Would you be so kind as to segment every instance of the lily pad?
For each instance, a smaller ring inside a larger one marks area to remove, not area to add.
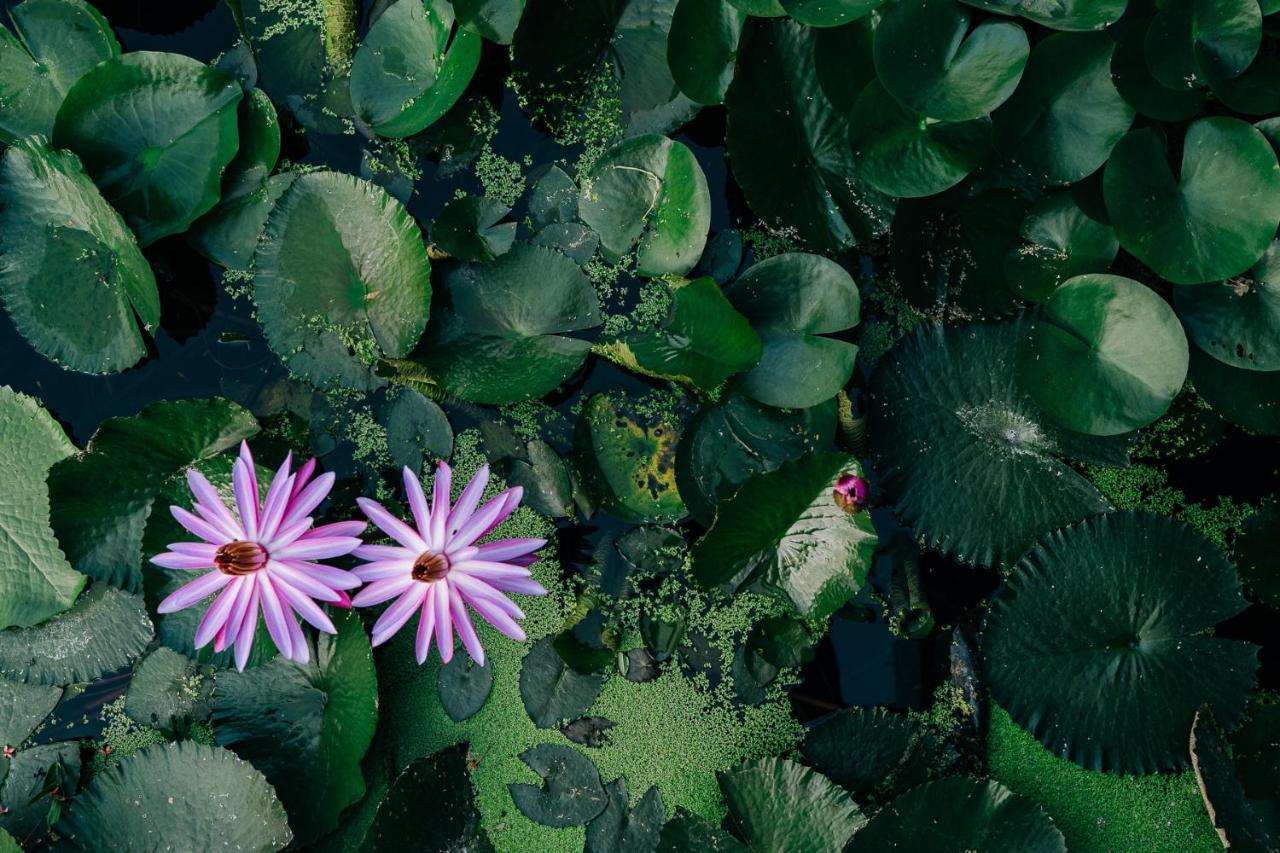
[[[115,766],[97,774],[70,806],[57,828],[72,849],[87,851],[109,849],[143,849],[153,846],[158,837],[174,848],[205,849],[212,839],[233,849],[266,853],[283,849],[293,837],[283,810],[272,788],[262,774],[227,750],[190,742],[149,746],[120,760]]]
[[[107,204],[73,153],[52,149],[43,139],[36,137],[11,144],[0,160],[0,193],[6,201],[0,211],[0,251],[7,260],[0,272],[0,299],[17,328],[38,352],[69,369],[92,373],[118,372],[136,363],[148,353],[143,329],[154,332],[160,321],[160,303],[153,273],[119,214]],[[79,307],[75,312],[64,309],[71,302]]]
[[[698,263],[710,225],[711,204],[705,176],[693,153],[684,145],[654,133],[628,139],[602,154],[583,183],[578,203],[579,218],[599,235],[605,256],[614,262],[635,248],[638,275],[686,274]]]
[[[860,296],[852,277],[838,264],[820,256],[802,253],[790,253],[769,258],[749,268],[726,290],[730,300],[760,334],[764,348],[758,364],[742,376],[737,386],[752,399],[779,408],[809,408],[831,399],[852,377],[857,346],[828,336],[848,330],[859,322]]]
[[[866,181],[884,194],[900,197],[918,197],[936,194],[956,185],[981,164],[992,151],[991,120],[985,116],[969,121],[951,122],[928,119],[897,102],[878,80],[872,80],[859,96],[849,123],[852,144]]]
[[[627,409],[600,393],[588,399],[578,422],[575,438],[579,468],[586,489],[608,511],[625,520],[635,522],[680,518],[686,513],[676,484],[675,455],[680,436],[676,426],[663,420],[653,421],[632,415]]]
[[[62,803],[51,794],[49,783],[57,779],[62,796],[70,798],[78,792],[81,766],[79,746],[75,741],[27,746],[11,759],[3,760],[0,771],[0,800],[9,805],[6,814],[0,816],[0,832],[12,832],[30,846],[43,846],[48,836],[48,822],[51,817],[56,820]]]
[[[1142,115],[1161,121],[1185,121],[1203,112],[1205,107],[1205,93],[1204,89],[1169,88],[1161,84],[1152,74],[1146,59],[1146,39],[1155,10],[1153,3],[1146,10],[1134,2],[1125,26],[1113,29],[1118,41],[1112,63],[1112,76],[1118,91]]]
[[[212,262],[232,270],[246,270],[250,267],[271,213],[278,201],[298,177],[297,173],[287,172],[270,177],[255,188],[233,198],[225,199],[216,207],[194,224],[188,234],[188,240],[195,249]]]
[[[589,708],[599,694],[603,684],[603,675],[581,673],[570,667],[556,651],[551,637],[545,637],[534,644],[525,656],[520,672],[520,692],[527,714],[539,728],[555,728],[564,722],[580,716]]]
[[[1197,346],[1192,346],[1191,352],[1189,378],[1199,394],[1227,421],[1259,435],[1280,435],[1280,371],[1263,372],[1232,367],[1206,353]]]
[[[992,12],[1022,17],[1052,29],[1070,31],[1092,31],[1101,30],[1118,21],[1126,10],[1128,0],[1063,0],[1059,2],[1040,4],[1025,3],[1018,0],[963,0],[969,5]]]
[[[1187,128],[1178,174],[1170,170],[1167,144],[1159,129],[1149,128],[1132,131],[1114,148],[1104,175],[1104,190],[1108,213],[1122,246],[1165,279],[1177,284],[1193,284],[1227,279],[1245,272],[1259,260],[1274,238],[1280,218],[1280,166],[1270,145],[1258,130],[1238,119],[1219,116],[1197,120]]]
[[[678,807],[674,816],[663,826],[655,853],[745,853],[746,847],[726,831],[713,825],[705,818],[682,807]]]
[[[46,479],[50,466],[74,453],[74,448],[57,422],[33,399],[0,385],[0,445],[7,449],[0,462],[0,557],[0,628],[33,626],[70,607],[87,580],[69,564],[50,527],[50,500]]]
[[[815,723],[808,731],[799,749],[806,762],[860,799],[888,784],[897,790],[928,778],[929,769],[937,764],[936,744],[918,718],[877,708],[853,708],[839,711]]]
[[[722,503],[709,532],[690,549],[694,576],[704,585],[740,588],[750,583],[789,602],[804,619],[823,619],[836,611],[859,591],[867,577],[877,537],[868,511],[849,512],[836,501],[835,483],[845,474],[861,475],[861,468],[854,459],[840,454],[815,452],[748,479],[733,496]]]
[[[451,266],[437,282],[444,298],[415,357],[448,393],[473,402],[503,404],[543,396],[569,378],[586,359],[591,344],[563,333],[588,329],[600,323],[599,303],[593,288],[578,266],[563,253],[519,243],[492,263]]]
[[[209,700],[213,688],[212,669],[203,668],[186,657],[168,648],[161,646],[154,649],[137,663],[126,694],[124,712],[141,725],[179,734],[187,724],[206,719],[210,709]]]
[[[54,708],[64,693],[62,687],[37,684],[27,684],[0,677],[0,746],[21,746]]]
[[[972,27],[972,12],[954,0],[899,0],[887,7],[875,32],[874,53],[877,75],[890,94],[904,105],[924,116],[943,121],[967,121],[988,115],[1012,95],[1021,78],[1030,52],[1027,36],[1019,24],[1003,20],[986,20]]]
[[[241,673],[228,670],[219,673],[213,700],[214,733],[219,744],[229,747],[262,771],[277,791],[302,844],[321,837],[337,827],[342,810],[359,799],[366,791],[360,763],[371,742],[377,721],[377,688],[372,656],[360,617],[350,610],[334,621],[338,634],[318,634],[309,663],[301,666],[281,656]]]
[[[1249,643],[1211,636],[1208,629],[1247,607],[1234,570],[1223,552],[1201,534],[1167,517],[1127,512],[1102,515],[1048,535],[1016,566],[992,606],[984,636],[985,671],[994,699],[1051,751],[1089,769],[1144,773],[1180,768],[1187,764],[1187,735],[1198,708],[1209,702],[1225,725],[1236,725],[1254,688],[1258,648]]]
[[[259,319],[269,344],[290,369],[320,386],[336,383],[367,390],[380,382],[370,369],[379,357],[402,358],[416,345],[430,314],[430,265],[418,226],[401,204],[379,187],[360,179],[334,172],[315,172],[297,177],[274,206],[255,257],[255,295]]]
[[[461,96],[478,67],[482,40],[479,35],[455,25],[455,14],[450,4],[441,0],[393,0],[374,20],[352,60],[350,90],[356,116],[381,136],[400,138],[418,133],[443,116]]]
[[[1066,853],[1067,847],[1063,836],[1043,808],[1031,799],[1015,794],[997,782],[956,776],[924,784],[898,797],[882,809],[854,839],[848,850],[852,853],[883,850],[895,847],[914,850],[971,850],[1016,851],[1020,853]]]
[[[1165,413],[1186,379],[1189,358],[1187,341],[1173,309],[1151,289],[1135,281],[1119,276],[1094,274],[1075,277],[1060,285],[1048,298],[1019,354],[1019,376],[1023,386],[1046,414],[1066,429],[1096,435],[1115,435],[1144,427]]]
[[[878,452],[880,481],[903,523],[911,527],[922,542],[966,563],[1008,565],[1017,560],[1044,531],[1061,527],[1108,508],[1095,487],[1061,459],[1076,452],[1080,442],[1050,426],[1016,381],[1016,352],[1029,329],[1025,321],[951,328],[924,325],[879,361],[871,382],[870,443]],[[953,485],[939,490],[938,482]]]
[[[239,106],[238,125],[239,146],[235,157],[224,172],[222,203],[257,188],[267,179],[279,161],[282,143],[280,123],[274,106],[265,92],[257,88],[247,89]]]
[[[703,277],[692,281],[678,280],[669,283],[671,303],[668,315],[659,327],[633,331],[599,345],[598,351],[617,363],[643,374],[687,383],[707,392],[714,392],[732,375],[754,367],[761,358],[762,350],[760,338],[745,318],[734,309],[713,278]]]
[[[728,810],[724,825],[751,849],[766,850],[839,850],[866,824],[866,819],[849,795],[829,780],[807,767],[785,759],[769,758],[749,762],[718,774],[721,788]]]
[[[1043,303],[1066,280],[1085,273],[1101,273],[1110,268],[1118,252],[1119,244],[1111,227],[1093,218],[1081,208],[1070,192],[1060,192],[1045,197],[1029,210],[1020,229],[1020,242],[1006,254],[1004,269],[1005,278],[1011,290],[1024,298]]]
[[[8,10],[14,33],[0,25],[0,142],[11,144],[31,134],[51,135],[57,112],[68,90],[97,63],[120,54],[120,47],[106,19],[90,4],[81,0],[25,0]]]
[[[96,584],[89,587],[69,609],[34,627],[0,630],[0,677],[31,683],[59,685],[90,681],[127,666],[145,650],[154,635],[142,598],[102,584]]]
[[[487,660],[484,665],[477,664],[468,654],[455,654],[451,660],[440,668],[437,685],[441,705],[454,722],[460,722],[471,717],[483,707],[493,687],[494,675],[491,662]]]
[[[1262,40],[1262,13],[1257,0],[1169,0],[1162,4],[1152,19],[1145,41],[1147,63],[1155,80],[1171,89],[1188,89],[1204,84],[1206,78],[1231,79],[1243,73],[1255,59]]]
[[[1264,821],[1252,806],[1241,783],[1237,778],[1228,749],[1227,738],[1219,727],[1209,706],[1205,706],[1197,712],[1190,739],[1191,759],[1204,803],[1225,848],[1246,853],[1262,853],[1276,849],[1276,844],[1269,835]]]
[[[1273,242],[1254,266],[1245,274],[1222,282],[1177,288],[1174,292],[1174,307],[1190,338],[1200,349],[1231,367],[1260,371],[1280,371],[1280,242]]]
[[[468,746],[464,743],[415,759],[396,778],[380,804],[364,839],[361,853],[397,853],[404,850],[481,851],[491,850],[480,823],[480,815],[476,806],[476,793],[469,769],[467,756]],[[431,820],[423,820],[423,803],[430,803],[432,815]]]
[[[1280,569],[1274,557],[1280,550],[1280,504],[1270,500],[1261,506],[1244,523],[1235,542],[1235,559],[1241,575],[1250,591],[1259,599],[1274,609],[1280,610]]]
[[[73,149],[110,203],[119,210],[144,247],[165,236],[182,232],[219,201],[223,170],[231,163],[238,149],[237,108],[243,93],[236,80],[214,68],[179,54],[139,51],[109,59],[93,67],[70,89],[57,115],[53,138],[56,146]]]
[[[454,13],[462,27],[495,43],[506,45],[510,44],[521,18],[526,0],[453,0]]]
[[[462,261],[489,261],[510,250],[516,235],[516,222],[501,222],[510,212],[510,208],[486,197],[468,196],[448,203],[432,225],[430,236],[439,249]]]
[[[49,474],[53,526],[71,563],[88,576],[133,591],[141,590],[142,537],[156,497],[169,482],[182,476],[187,467],[200,460],[211,458],[257,432],[257,423],[247,411],[225,399],[163,401],[149,406],[135,416],[110,419],[102,424],[83,452],[56,465]]]
[[[749,23],[734,79],[726,93],[727,121],[726,140],[735,179],[754,212],[774,230],[794,229],[804,243],[818,251],[839,251],[885,233],[892,215],[893,200],[869,187],[850,146],[848,114],[834,103],[821,85],[815,52],[820,32],[787,20],[754,20]]]
[[[699,104],[714,105],[722,103],[734,72],[738,47],[748,15],[727,0],[679,0],[673,14],[667,48],[667,58],[671,73],[681,92]]]
[[[1136,111],[1119,94],[1110,74],[1115,42],[1108,33],[1060,33],[1038,42],[1032,51],[1022,81],[1013,95],[994,115],[998,147],[1012,166],[1039,184],[1064,185],[1081,180],[1100,168],[1131,125]]]
[[[600,781],[598,771],[589,759],[576,749],[556,744],[540,744],[525,751],[520,757],[545,783],[541,786],[523,783],[512,783],[508,787],[516,807],[529,819],[545,826],[560,828],[584,825],[601,813],[608,804],[608,796]]]
[[[656,787],[650,787],[634,806],[630,806],[625,777],[620,777],[604,787],[608,797],[607,807],[587,824],[584,853],[652,853],[658,842],[665,816],[662,797]]]

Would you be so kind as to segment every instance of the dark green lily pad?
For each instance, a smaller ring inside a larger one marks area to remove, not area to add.
[[[706,818],[678,806],[675,815],[663,826],[655,853],[746,853],[747,848],[726,831],[713,825]]]
[[[1022,853],[1066,853],[1067,847],[1062,834],[1042,807],[1030,799],[1013,793],[997,782],[956,776],[924,784],[898,797],[878,812],[847,848],[851,853],[866,853],[894,848],[909,850],[970,850],[1015,851]]]
[[[1193,284],[1227,279],[1245,272],[1258,261],[1273,240],[1280,217],[1280,165],[1262,133],[1239,119],[1221,116],[1198,120],[1187,127],[1178,175],[1171,171],[1166,140],[1158,129],[1148,128],[1132,131],[1115,147],[1104,174],[1104,190],[1108,213],[1122,246],[1161,276],[1176,284]]]
[[[207,259],[229,269],[246,270],[251,266],[260,239],[264,232],[270,215],[280,197],[289,189],[298,176],[291,171],[270,177],[255,188],[233,198],[226,199],[194,224],[188,234],[189,243]]]
[[[576,450],[584,487],[608,511],[625,520],[636,522],[658,519],[674,520],[684,516],[685,508],[676,484],[675,455],[680,436],[676,426],[665,421],[653,421],[635,415],[603,394],[592,396],[586,403],[575,433]]]
[[[432,225],[430,235],[435,244],[450,255],[464,261],[489,261],[510,250],[516,235],[516,222],[502,222],[511,209],[487,197],[468,196],[448,203]]]
[[[493,262],[450,267],[436,283],[444,295],[441,307],[434,317],[416,357],[447,392],[472,402],[502,404],[543,396],[558,386],[576,371],[589,353],[590,343],[564,335],[600,324],[599,304],[595,291],[577,265],[558,251],[519,243]]]
[[[1160,6],[1152,20],[1144,42],[1147,62],[1153,76],[1160,84],[1171,89],[1188,89],[1204,84],[1207,78],[1231,79],[1243,73],[1255,59],[1262,39],[1262,12],[1256,0],[1169,0]]]
[[[1085,273],[1101,273],[1109,269],[1118,252],[1119,244],[1112,227],[1093,218],[1081,208],[1071,192],[1060,192],[1045,197],[1028,212],[1020,230],[1020,242],[1006,255],[1004,267],[1005,278],[1011,290],[1021,296],[1035,302],[1043,302],[1066,280]]]
[[[479,666],[467,653],[455,654],[451,660],[440,667],[437,684],[438,692],[441,704],[450,718],[456,722],[460,722],[472,716],[480,710],[488,698],[493,686],[494,676],[491,661]]]
[[[137,663],[126,694],[124,712],[141,725],[179,734],[183,726],[206,718],[210,710],[209,701],[213,686],[213,671],[168,648],[161,646],[151,651]]]
[[[260,769],[277,791],[302,844],[320,837],[337,828],[342,810],[362,797],[366,788],[359,764],[371,742],[377,721],[377,686],[371,650],[360,617],[350,610],[334,618],[337,635],[318,633],[308,664],[300,665],[282,656],[241,673],[226,670],[218,674],[212,709],[215,738]]]
[[[243,91],[233,78],[212,67],[178,54],[140,51],[109,59],[93,67],[70,89],[58,113],[53,136],[54,144],[76,152],[108,201],[119,210],[144,247],[165,236],[185,231],[196,219],[214,207],[220,197],[222,173],[235,156],[238,146],[237,109]]]
[[[1017,560],[1042,533],[1108,509],[1094,486],[1060,459],[1073,453],[1075,442],[1051,427],[1016,382],[1016,352],[1029,329],[1025,321],[997,324],[977,324],[958,328],[922,327],[879,361],[871,382],[870,442],[878,452],[880,481],[903,523],[909,525],[923,542],[966,563],[1008,565]]]
[[[825,777],[804,766],[788,760],[771,758],[749,762],[718,774],[721,788],[728,810],[724,825],[751,849],[766,850],[840,850],[866,823],[866,819],[849,795]]]
[[[667,48],[667,58],[671,73],[681,92],[699,104],[713,105],[722,103],[734,73],[736,56],[748,15],[726,0],[679,0],[673,14]]]
[[[107,204],[73,153],[52,149],[42,138],[32,138],[11,144],[0,160],[0,192],[5,202],[0,211],[0,252],[7,260],[0,272],[0,300],[19,331],[38,352],[69,369],[92,373],[118,372],[134,364],[147,355],[145,330],[152,333],[160,323],[160,303],[153,273],[119,214]],[[75,303],[79,310],[67,312],[65,305]]]
[[[1280,371],[1280,242],[1273,242],[1259,260],[1247,273],[1226,281],[1174,289],[1174,305],[1188,335],[1200,349],[1231,367],[1260,371]]]
[[[430,315],[430,265],[418,226],[401,204],[376,185],[337,172],[315,172],[297,177],[273,207],[255,257],[255,294],[259,319],[269,344],[291,370],[320,386],[336,383],[367,390],[380,382],[370,370],[379,357],[403,358],[414,348]]]
[[[862,475],[857,461],[841,454],[815,452],[753,476],[733,496],[722,503],[710,531],[691,548],[693,575],[705,586],[727,585],[736,589],[750,583],[783,599],[806,619],[821,619],[835,612],[859,591],[866,579],[877,537],[868,511],[849,512],[837,502],[833,486],[842,475]]]
[[[120,760],[118,764],[94,776],[66,812],[57,829],[73,850],[144,849],[154,846],[157,838],[176,848],[206,849],[212,838],[230,848],[259,853],[272,853],[285,847],[293,836],[275,792],[260,772],[228,750],[190,742],[149,746]]]
[[[968,5],[996,13],[1022,17],[1052,29],[1070,31],[1090,31],[1101,30],[1116,22],[1126,10],[1127,0],[1060,0],[1054,3],[1034,4],[1010,0],[964,0]]]
[[[603,684],[603,675],[582,673],[571,668],[557,652],[550,637],[544,637],[532,646],[523,661],[520,676],[520,692],[526,710],[531,720],[540,728],[554,728],[566,721],[581,716],[597,698]]]
[[[1094,274],[1075,277],[1063,283],[1049,296],[1019,354],[1019,376],[1024,388],[1048,416],[1065,428],[1094,435],[1116,435],[1144,427],[1165,413],[1186,379],[1189,358],[1186,337],[1171,307],[1149,287],[1120,276]]]
[[[525,751],[520,757],[545,782],[541,786],[523,783],[511,783],[508,787],[516,807],[529,819],[545,826],[560,828],[584,825],[601,813],[608,804],[608,796],[600,781],[598,771],[589,759],[576,749],[556,744],[540,744]]]
[[[0,746],[21,746],[54,708],[64,693],[60,686],[23,683],[0,677]]]
[[[1244,789],[1245,796],[1272,812],[1271,830],[1274,835],[1275,827],[1274,818],[1276,805],[1280,802],[1280,705],[1275,702],[1274,695],[1261,693],[1252,702],[1246,719],[1230,737],[1231,753],[1236,775]]]
[[[1146,59],[1146,38],[1155,9],[1152,3],[1146,10],[1135,3],[1130,6],[1130,13],[1125,26],[1114,29],[1118,44],[1112,60],[1112,75],[1118,92],[1142,115],[1161,121],[1184,121],[1204,112],[1206,98],[1204,89],[1169,88],[1161,84],[1152,74]]]
[[[634,806],[630,807],[625,777],[620,777],[605,786],[608,801],[605,809],[587,824],[584,853],[653,853],[663,826],[665,815],[662,797],[656,787],[650,787]]]
[[[29,846],[47,846],[49,818],[58,819],[58,810],[65,807],[50,792],[47,784],[56,779],[60,780],[61,796],[69,798],[78,793],[81,764],[78,745],[75,741],[28,746],[20,750],[14,758],[2,760],[0,772],[0,800],[7,804],[7,812],[0,816],[0,832],[12,832]]]
[[[851,378],[857,346],[828,336],[850,329],[860,321],[860,295],[852,277],[836,263],[818,255],[791,253],[772,257],[749,268],[725,291],[733,304],[759,331],[764,348],[758,364],[742,376],[737,386],[752,399],[779,408],[809,408],[831,399]]]
[[[454,13],[462,27],[495,43],[506,45],[510,44],[521,18],[526,0],[453,0]]]
[[[819,251],[838,251],[885,233],[892,215],[893,200],[872,189],[862,176],[849,144],[848,112],[835,105],[820,83],[816,52],[819,31],[788,20],[754,20],[749,23],[734,79],[726,93],[727,121],[726,140],[734,176],[755,213],[774,230],[794,229],[805,243]]]
[[[93,584],[83,593],[71,608],[33,627],[0,630],[0,677],[31,683],[59,685],[90,681],[128,665],[144,651],[153,637],[153,629],[142,598],[102,584]]]
[[[710,224],[711,204],[705,176],[693,153],[684,145],[654,133],[630,138],[602,154],[582,184],[578,205],[578,217],[600,236],[602,250],[609,259],[617,260],[635,248],[638,275],[687,274],[696,264],[705,245]]]
[[[986,20],[971,28],[972,12],[954,0],[899,0],[887,8],[875,32],[874,53],[878,77],[893,97],[922,116],[948,121],[967,121],[989,114],[1009,98],[1020,81],[1030,52],[1027,36],[1019,24],[1003,20]]]
[[[1276,842],[1270,837],[1263,819],[1253,808],[1236,773],[1228,748],[1227,739],[1215,720],[1212,708],[1206,705],[1197,712],[1190,736],[1191,759],[1204,803],[1225,848],[1242,853],[1265,853],[1276,849]]]
[[[1235,558],[1240,573],[1250,591],[1259,599],[1274,609],[1280,610],[1280,565],[1276,560],[1276,554],[1280,552],[1280,504],[1269,500],[1245,521],[1235,543]]]
[[[1017,565],[992,606],[984,636],[985,672],[994,699],[1051,751],[1089,769],[1144,773],[1180,768],[1188,764],[1187,734],[1198,708],[1209,702],[1225,725],[1237,724],[1255,685],[1257,646],[1209,635],[1209,629],[1247,607],[1234,570],[1223,553],[1202,534],[1166,517],[1126,512],[1105,514],[1048,535]]]
[[[482,827],[467,758],[468,746],[462,743],[414,760],[396,778],[379,806],[360,849],[364,853],[396,853],[406,850],[456,851],[460,853],[483,853],[492,849]],[[429,802],[432,818],[423,820],[423,808]]]
[[[898,791],[927,778],[929,769],[937,764],[937,747],[934,738],[930,737],[918,718],[877,708],[853,708],[839,711],[815,723],[808,731],[799,749],[806,762],[860,799],[888,784]]]
[[[1263,435],[1280,435],[1280,371],[1263,372],[1232,367],[1203,351],[1197,345],[1190,349],[1190,379],[1199,394],[1226,420],[1251,432]]]

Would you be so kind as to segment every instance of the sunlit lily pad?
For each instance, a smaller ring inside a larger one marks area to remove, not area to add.
[[[992,606],[984,636],[985,671],[994,699],[1051,751],[1090,769],[1146,773],[1183,767],[1188,763],[1187,736],[1197,709],[1209,702],[1225,725],[1236,725],[1255,686],[1257,648],[1250,643],[1211,636],[1209,629],[1247,607],[1234,570],[1223,552],[1201,534],[1171,519],[1151,514],[1113,513],[1049,534],[1018,564]]]
[[[1280,371],[1280,242],[1273,242],[1260,259],[1247,273],[1226,281],[1178,288],[1174,292],[1174,305],[1188,335],[1200,349],[1231,367],[1257,371]]]

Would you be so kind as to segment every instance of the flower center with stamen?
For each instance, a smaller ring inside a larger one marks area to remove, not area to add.
[[[257,543],[246,541],[233,541],[219,547],[214,558],[215,566],[223,573],[235,576],[248,575],[261,569],[266,565],[268,558],[266,550]]]
[[[414,563],[411,574],[414,580],[424,583],[433,583],[444,579],[449,573],[451,566],[449,558],[444,554],[427,551],[419,555]]]

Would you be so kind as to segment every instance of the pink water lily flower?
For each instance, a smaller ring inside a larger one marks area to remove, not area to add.
[[[490,475],[487,465],[481,468],[462,491],[456,504],[450,507],[451,468],[443,462],[437,466],[430,506],[416,474],[404,468],[404,488],[416,527],[406,524],[373,500],[361,498],[356,501],[370,520],[399,545],[361,545],[354,555],[369,562],[352,570],[367,585],[352,599],[355,606],[369,606],[397,598],[378,618],[372,629],[372,645],[380,645],[400,630],[416,611],[419,615],[415,651],[419,664],[427,660],[433,635],[442,661],[452,659],[454,630],[477,665],[484,665],[485,655],[467,609],[467,604],[504,635],[523,642],[525,634],[516,621],[525,615],[504,593],[543,595],[546,591],[526,568],[538,560],[534,553],[547,542],[536,538],[508,539],[475,544],[509,516],[519,504],[523,491],[520,487],[505,490],[477,509]]]
[[[331,491],[335,476],[329,472],[313,479],[317,460],[313,458],[291,474],[292,453],[284,460],[261,503],[253,459],[247,444],[242,442],[239,457],[233,464],[234,512],[226,506],[206,477],[192,468],[186,476],[195,499],[195,514],[175,505],[169,508],[177,522],[204,541],[174,543],[150,561],[163,568],[181,570],[214,569],[177,589],[157,606],[161,614],[186,609],[218,593],[196,629],[194,644],[198,650],[212,641],[219,652],[234,643],[236,668],[242,671],[250,652],[261,612],[271,638],[282,655],[306,664],[310,650],[294,613],[323,632],[336,633],[334,625],[316,601],[350,608],[351,602],[345,591],[361,585],[353,573],[315,562],[352,553],[362,542],[357,537],[367,525],[362,521],[346,521],[314,527],[311,514]]]

